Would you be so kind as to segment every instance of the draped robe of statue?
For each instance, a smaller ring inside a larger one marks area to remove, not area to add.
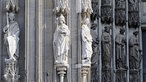
[[[112,49],[111,44],[111,37],[110,33],[106,32],[103,32],[102,37],[102,53],[103,53],[102,57],[103,65],[107,67],[105,68],[109,68],[110,67],[111,59],[111,47]]]
[[[85,24],[83,24],[82,27],[82,34],[81,32],[82,40],[82,59],[85,60],[87,59],[90,63],[91,61],[91,57],[93,52],[92,51],[92,38],[89,27]]]
[[[124,61],[125,57],[125,52],[124,54],[125,50],[125,36],[121,34],[120,34],[116,36],[116,56],[117,68],[122,68],[124,64],[124,63],[125,59]]]
[[[7,48],[10,59],[16,60],[16,57],[20,56],[18,54],[18,52],[19,48],[18,50],[19,44],[18,46],[19,40],[19,32],[20,32],[18,24],[15,20],[13,23],[10,23],[8,29],[7,26],[3,28],[7,28],[7,32],[6,30],[4,37],[5,43],[7,46]]]
[[[135,69],[139,68],[139,59],[140,61],[139,56],[140,58],[139,53],[139,45],[137,36],[133,35],[132,37],[131,35],[130,42],[130,51],[129,49],[130,53],[130,57],[129,55],[130,59],[130,67],[131,69]]]
[[[63,24],[62,24],[58,26],[55,31],[54,35],[54,39],[53,43],[54,47],[55,61],[55,63],[67,63],[68,59],[68,53],[69,49],[70,45],[69,47],[70,39],[70,30],[69,30],[67,25]]]

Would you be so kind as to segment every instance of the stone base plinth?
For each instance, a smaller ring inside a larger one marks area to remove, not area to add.
[[[82,64],[82,70],[81,68],[82,78],[82,82],[88,82],[87,76],[88,76],[90,70],[91,64],[87,63],[88,64]]]
[[[58,74],[59,74],[60,78],[60,81],[58,82],[64,82],[64,75],[66,74],[68,66],[68,64],[58,63],[56,64],[55,65],[56,69]]]

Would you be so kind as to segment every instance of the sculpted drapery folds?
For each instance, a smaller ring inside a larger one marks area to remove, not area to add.
[[[11,12],[11,14],[10,12],[8,16],[9,20],[9,25],[8,25],[3,28],[3,32],[5,33],[4,38],[5,45],[7,45],[8,55],[9,53],[9,59],[11,59],[15,61],[17,60],[15,59],[19,56],[18,53],[19,48],[18,50],[18,48],[19,44],[18,46],[19,40],[19,32],[20,32],[18,24],[15,20],[14,22],[15,14]]]
[[[129,55],[130,63],[130,69],[138,69],[139,68],[140,58],[140,52],[139,54],[140,50],[139,45],[138,35],[138,31],[134,31],[132,36],[130,38],[130,43],[129,41],[130,45],[130,57]]]
[[[70,31],[68,27],[65,23],[65,19],[63,15],[61,14],[59,18],[58,17],[58,22],[54,35],[53,45],[54,47],[55,63],[67,63],[68,61],[68,53],[70,45]]]
[[[126,29],[121,28],[120,31],[120,32],[116,37],[116,49],[115,47],[116,51],[116,67],[117,69],[122,68],[124,67],[125,61],[124,63],[125,59],[125,47],[126,39],[124,34],[125,30]]]
[[[110,27],[108,27],[106,26],[104,31],[102,35],[102,56],[103,68],[110,68],[111,58],[111,48],[112,50],[111,46],[112,48],[111,43],[111,38],[110,31]]]
[[[88,62],[91,62],[92,50],[92,36],[91,35],[89,26],[90,22],[88,18],[87,17],[84,21],[84,22],[81,29],[82,45],[82,60],[84,60]]]

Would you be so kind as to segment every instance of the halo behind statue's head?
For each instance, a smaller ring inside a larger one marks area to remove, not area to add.
[[[65,17],[61,14],[59,18],[59,21],[63,21],[65,24]]]

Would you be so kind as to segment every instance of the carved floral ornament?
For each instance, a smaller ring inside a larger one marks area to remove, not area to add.
[[[139,27],[140,23],[139,14],[139,4],[138,6],[139,0],[128,0],[128,9],[129,7],[128,12],[128,21],[129,27],[134,27],[135,28]]]
[[[55,8],[53,10],[56,15],[61,15],[59,14],[67,15],[65,14],[69,13],[70,9],[68,4],[68,0],[56,0],[55,4]]]
[[[126,4],[125,0],[116,0],[116,2],[115,6],[116,4],[115,9],[115,24],[119,26],[124,26],[126,23]]]
[[[7,12],[18,12],[19,9],[18,4],[18,0],[6,0],[6,8]]]
[[[101,6],[101,22],[104,23],[109,24],[113,22],[112,11],[111,0],[102,0],[101,3],[102,3]]]

